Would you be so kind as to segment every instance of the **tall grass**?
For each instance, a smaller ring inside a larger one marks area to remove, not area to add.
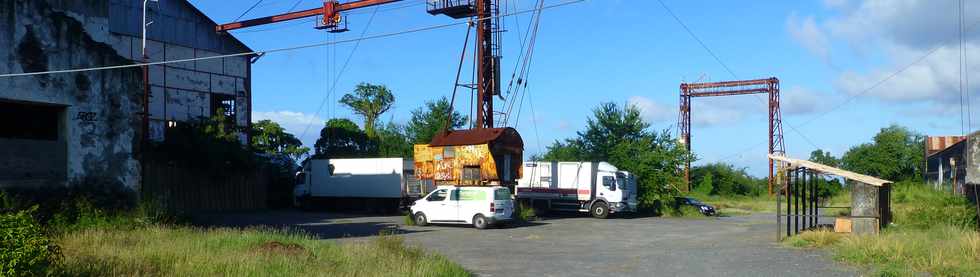
[[[322,276],[469,276],[465,269],[441,256],[426,253],[418,247],[405,245],[399,236],[382,235],[366,242],[335,243],[320,241],[308,235],[265,229],[209,229],[186,227],[149,226],[144,228],[128,229],[91,228],[62,234],[57,240],[65,256],[57,271],[58,275],[75,276]]]
[[[899,183],[894,185],[892,196],[892,210],[894,217],[894,224],[885,228],[880,235],[848,235],[834,234],[827,231],[805,232],[797,236],[788,238],[784,243],[794,247],[829,247],[837,260],[847,263],[865,266],[881,276],[909,276],[924,272],[937,276],[980,276],[980,234],[976,230],[976,212],[968,202],[961,197],[944,192],[916,183]],[[836,197],[830,201],[834,204],[849,203],[849,197]]]
[[[835,258],[845,262],[860,265],[869,265],[881,275],[913,275],[917,272],[927,272],[937,276],[980,276],[980,235],[976,231],[945,225],[941,225],[927,230],[911,229],[901,229],[891,230],[881,235],[849,236],[842,239],[834,248]]]

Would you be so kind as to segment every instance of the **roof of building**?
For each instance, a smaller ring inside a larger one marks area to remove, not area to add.
[[[925,149],[927,157],[943,151],[965,140],[966,136],[928,136],[925,140]]]
[[[881,186],[893,183],[893,182],[875,177],[861,174],[833,167],[805,160],[796,159],[777,155],[769,154],[768,157],[773,160],[780,161],[787,163],[792,167],[803,167],[823,173],[842,177],[862,183],[875,186]]]
[[[507,127],[503,128],[482,128],[463,130],[450,130],[438,133],[431,141],[430,146],[448,146],[469,145],[486,144],[491,142],[504,144],[508,146],[517,147],[523,149],[523,140],[517,131],[514,128]]]

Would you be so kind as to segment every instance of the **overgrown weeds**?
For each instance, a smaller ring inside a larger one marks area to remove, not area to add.
[[[980,234],[976,230],[976,213],[967,202],[960,197],[932,189],[923,185],[914,183],[898,183],[893,186],[892,210],[894,215],[894,224],[886,228],[879,235],[841,235],[825,231],[805,232],[787,239],[784,243],[794,247],[826,247],[832,250],[836,259],[843,262],[856,265],[866,266],[876,274],[883,276],[909,276],[924,272],[934,276],[980,276]],[[843,202],[842,198],[833,200]]]
[[[441,256],[429,254],[418,247],[405,245],[401,237],[392,235],[381,235],[367,242],[336,243],[320,241],[307,234],[268,229],[241,229],[151,226],[134,230],[88,229],[63,235],[59,240],[65,250],[65,262],[58,268],[64,275],[149,275],[172,276],[210,276],[214,275],[239,276],[469,276],[467,272],[461,267]]]

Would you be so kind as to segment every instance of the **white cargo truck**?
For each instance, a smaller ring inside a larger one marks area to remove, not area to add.
[[[394,211],[418,198],[424,189],[415,177],[413,161],[400,158],[364,158],[362,159],[310,159],[303,167],[302,171],[297,174],[297,183],[294,189],[295,203],[302,208],[319,207],[327,207],[345,210]]]
[[[598,218],[606,218],[610,213],[631,212],[636,211],[636,195],[635,180],[630,181],[631,174],[619,171],[616,167],[606,162],[525,162],[523,166],[523,176],[518,181],[516,192],[516,200],[531,206],[536,210],[576,211],[587,212]],[[630,182],[635,185],[630,186]]]

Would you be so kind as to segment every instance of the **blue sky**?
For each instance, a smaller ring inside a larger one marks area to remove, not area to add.
[[[929,135],[960,135],[959,46],[957,32],[957,1],[871,0],[777,1],[663,1],[737,76],[733,77],[675,21],[657,1],[623,0],[591,0],[544,11],[529,80],[529,96],[534,102],[533,114],[526,102],[516,127],[524,137],[527,153],[538,153],[554,140],[571,137],[583,128],[592,108],[602,102],[631,103],[640,106],[655,129],[676,129],[679,83],[684,82],[778,77],[781,82],[786,147],[790,156],[804,158],[817,147],[839,155],[854,145],[868,141],[881,128],[895,122]],[[361,81],[387,85],[396,95],[395,107],[382,120],[404,123],[412,111],[426,101],[450,95],[465,30],[464,24],[451,27],[360,42],[342,76],[336,75],[356,45],[349,43],[265,55],[253,67],[254,118],[276,120],[298,136],[310,125],[302,141],[311,146],[325,118],[342,117],[362,121],[336,101]],[[722,161],[745,167],[756,176],[766,175],[767,126],[765,95],[694,99],[692,142],[700,163]],[[301,20],[232,32],[255,51],[358,37],[455,22],[451,18],[426,14],[422,0],[408,0],[379,8],[371,21],[374,7],[348,13],[350,31],[336,35],[313,29],[312,22]],[[531,18],[526,14],[507,18],[502,72],[506,83],[520,51],[517,26],[526,27]],[[190,1],[217,22],[231,22],[255,1],[194,0]],[[297,1],[291,0],[265,0],[243,19],[285,12]],[[965,37],[970,77],[978,70],[977,32],[968,29]],[[980,23],[980,5],[967,6],[966,24]],[[528,10],[536,1],[506,1],[511,10]],[[867,89],[925,55],[927,57],[871,90]],[[469,109],[469,94],[461,94],[456,109]],[[303,0],[297,9],[315,8],[321,1]],[[317,109],[335,80],[336,90],[317,113]],[[974,92],[980,79],[967,86]],[[551,5],[561,0],[545,0]]]

